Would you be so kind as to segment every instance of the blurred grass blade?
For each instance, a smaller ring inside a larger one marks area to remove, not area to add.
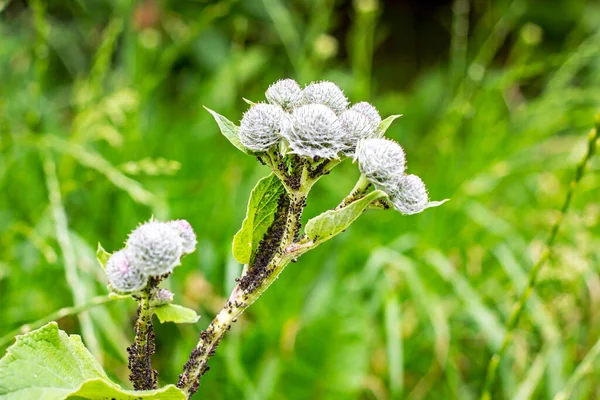
[[[424,255],[425,260],[436,269],[440,276],[451,284],[457,296],[462,300],[471,316],[483,333],[491,350],[496,350],[500,347],[504,333],[504,328],[496,316],[489,308],[485,306],[479,295],[473,288],[467,280],[457,273],[452,263],[441,253],[437,250],[429,250]]]
[[[469,16],[470,0],[454,0],[452,8],[453,15],[452,26],[451,46],[450,51],[450,72],[452,83],[456,87],[465,74],[467,59],[468,36],[469,30]]]
[[[532,399],[535,392],[542,379],[548,361],[547,352],[544,352],[536,357],[524,378],[524,379],[517,389],[514,396],[513,400],[527,400]]]
[[[28,323],[0,337],[0,347],[7,345],[15,339],[15,336],[24,334],[41,327],[53,321],[55,321],[68,316],[75,315],[101,305],[117,300],[106,295],[102,296],[98,296],[91,299],[85,303],[79,306],[64,307],[36,321]]]
[[[542,333],[545,343],[545,357],[550,358],[552,362],[544,362],[548,367],[548,381],[549,393],[554,395],[564,384],[564,369],[565,351],[561,336],[560,330],[554,318],[550,312],[533,290],[527,308],[530,316],[534,323]],[[518,291],[524,290],[527,284],[527,278],[526,274],[516,260],[513,254],[505,244],[500,244],[491,251],[496,257]],[[534,364],[531,368],[538,367]],[[531,372],[532,376],[537,376]]]
[[[393,251],[385,251],[391,265],[402,271],[406,279],[406,282],[414,298],[427,315],[433,328],[435,339],[435,352],[437,361],[443,369],[446,365],[450,344],[450,328],[444,312],[442,300],[426,289],[417,271],[417,267],[413,261],[407,257]]]
[[[402,393],[404,384],[403,373],[403,362],[401,322],[399,294],[391,291],[387,296],[384,307],[385,323],[385,329],[388,371],[388,375],[390,387],[390,392],[394,398],[400,398]]]
[[[103,175],[117,187],[128,193],[131,198],[137,202],[151,207],[158,213],[162,214],[165,207],[164,203],[155,195],[143,188],[140,183],[126,176],[117,168],[110,163],[99,154],[78,144],[68,142],[54,135],[47,135],[41,145],[45,144],[59,151],[70,155],[81,164],[98,172]]]
[[[570,182],[567,192],[558,217],[551,228],[545,243],[544,248],[536,263],[530,269],[527,281],[527,285],[516,302],[509,318],[506,323],[506,333],[502,342],[502,346],[493,356],[489,361],[481,399],[486,400],[491,399],[491,391],[495,378],[496,371],[500,363],[512,340],[513,334],[519,322],[524,308],[536,284],[539,272],[549,258],[551,250],[558,233],[560,227],[566,215],[578,184],[584,175],[588,162],[594,155],[596,150],[597,142],[600,137],[600,114],[596,114],[594,127],[590,130],[587,140],[587,150],[583,157],[576,166],[574,176]]]
[[[256,392],[257,396],[255,400],[269,399],[272,398],[275,392],[280,374],[282,369],[281,365],[281,361],[276,355],[266,355],[258,372],[258,377],[256,386]]]
[[[354,12],[354,19],[350,33],[351,45],[349,46],[353,77],[353,97],[365,100],[370,99],[371,87],[371,76],[374,47],[374,42],[375,30],[379,13],[379,0],[353,0]]]
[[[289,59],[297,74],[301,73],[300,65],[303,63],[300,61],[303,57],[301,43],[301,37],[292,15],[284,3],[279,0],[261,0],[264,6],[266,11],[270,17],[277,32],[286,50]]]
[[[41,154],[48,192],[49,200],[52,210],[56,232],[56,236],[60,246],[64,263],[65,274],[66,280],[72,292],[75,307],[82,307],[85,303],[86,296],[84,291],[84,287],[79,275],[77,268],[77,261],[74,248],[69,237],[69,232],[67,216],[62,201],[62,197],[56,171],[56,166],[50,152],[45,149]],[[82,334],[87,346],[95,357],[101,362],[102,356],[99,345],[90,316],[87,312],[83,312],[77,316],[81,324]]]
[[[554,400],[564,400],[571,399],[576,388],[582,378],[589,374],[597,371],[600,364],[599,357],[600,359],[600,338],[589,351],[568,380],[563,391],[557,394],[554,398]]]

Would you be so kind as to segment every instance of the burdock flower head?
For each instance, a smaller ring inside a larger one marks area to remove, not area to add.
[[[280,138],[280,133],[285,114],[282,108],[278,105],[259,103],[252,106],[244,115],[240,124],[238,133],[241,143],[247,148],[256,152],[263,152],[267,150],[278,142]]]
[[[302,104],[303,100],[303,93],[302,89],[298,83],[291,79],[284,79],[276,82],[269,87],[266,92],[266,97],[269,103],[281,106],[284,109],[288,111]]]
[[[396,210],[403,214],[408,215],[419,213],[428,208],[438,206],[449,200],[435,201],[429,201],[428,193],[426,187],[421,178],[415,175],[405,175],[400,181],[398,186],[390,195],[390,201]]]
[[[181,240],[182,246],[182,250],[184,254],[189,254],[193,252],[196,248],[197,240],[196,235],[190,223],[186,220],[174,220],[167,223],[178,231]]]
[[[130,293],[138,291],[144,288],[147,284],[148,278],[134,261],[131,253],[129,249],[123,249],[112,254],[106,263],[106,269],[105,271],[109,282],[114,291],[120,293]]]
[[[364,176],[378,189],[382,190],[389,195],[396,189],[406,169],[406,160],[404,151],[399,144],[389,139],[377,138],[361,140],[357,147],[356,153],[359,169]]]
[[[366,116],[370,121],[375,131],[382,121],[380,114],[374,106],[367,102],[359,102],[350,107],[350,110],[358,112]]]
[[[405,154],[401,146],[392,140],[380,138],[360,140],[356,152],[359,168],[364,177],[377,188],[385,192],[389,196],[389,201],[397,211],[407,215],[419,213],[427,208],[437,206],[447,201],[440,201],[430,202],[425,184],[417,175],[405,175],[406,165]]]
[[[292,153],[308,157],[318,157],[330,159],[337,158],[339,153],[344,149],[344,131],[339,119],[334,112],[327,106],[320,104],[307,104],[293,110],[284,129],[281,133],[287,140]]]
[[[391,194],[390,199],[395,209],[404,214],[414,214],[423,211],[429,203],[427,190],[421,178],[415,175],[406,175],[400,180],[399,185]]]
[[[130,235],[127,241],[126,245],[130,252],[134,263],[146,274],[150,276],[160,276],[172,272],[175,267],[180,264],[180,260],[183,253],[183,246],[182,239],[178,230],[167,222],[149,221],[136,228]]]
[[[344,142],[346,146],[344,150],[344,155],[349,156],[353,156],[355,152],[358,142],[362,139],[371,137],[375,134],[378,124],[375,124],[367,115],[351,109],[343,112],[340,116],[340,121],[344,130]]]
[[[303,94],[305,104],[321,104],[326,106],[333,110],[338,115],[347,109],[349,104],[348,100],[341,89],[338,86],[331,82],[325,81],[320,82],[314,82],[310,84],[304,89]]]

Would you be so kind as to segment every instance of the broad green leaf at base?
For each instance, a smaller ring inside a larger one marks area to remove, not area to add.
[[[387,195],[383,191],[377,190],[370,193],[364,197],[338,210],[329,210],[314,218],[308,221],[305,228],[305,232],[308,237],[316,243],[321,243],[331,238],[344,230],[361,215],[364,210],[368,207],[370,203]]]
[[[145,399],[170,400],[185,400],[185,394],[172,385],[158,390],[136,392],[123,389],[109,379],[100,365],[84,346],[79,336],[67,334],[59,329],[54,321],[41,328],[18,337],[15,344],[7,349],[6,355],[0,361],[0,400],[61,400],[74,397],[92,400],[111,398],[122,400]]]
[[[155,307],[153,310],[157,317],[161,323],[167,322],[182,323],[195,323],[199,320],[200,316],[193,310],[179,305],[173,304],[166,304],[161,306]]]

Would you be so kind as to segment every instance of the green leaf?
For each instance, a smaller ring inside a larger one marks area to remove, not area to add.
[[[5,356],[0,361],[0,400],[28,400],[32,399],[55,400],[62,400],[72,396],[92,400],[110,398],[122,400],[145,399],[174,400],[186,400],[183,392],[171,385],[158,390],[136,392],[123,389],[109,379],[100,365],[84,346],[79,336],[75,335],[70,336],[58,329],[56,322],[51,322],[41,328],[18,337],[15,344],[7,349]]]
[[[376,137],[380,138],[384,136],[386,132],[394,120],[402,116],[402,114],[398,114],[400,115],[392,115],[386,118],[380,123],[376,132],[375,137]]]
[[[144,391],[135,391],[125,390],[114,384],[101,379],[93,379],[87,381],[75,392],[70,394],[69,397],[76,396],[86,399],[107,399],[130,400],[155,399],[162,400],[182,400],[186,398],[183,392],[173,385],[168,385],[159,389]]]
[[[102,268],[104,269],[106,268],[106,264],[111,255],[111,253],[109,253],[104,249],[100,243],[98,243],[98,245],[96,253],[96,257]]]
[[[253,153],[243,145],[239,139],[238,135],[238,131],[239,127],[229,120],[223,116],[212,110],[206,107],[204,107],[207,111],[211,113],[218,125],[223,135],[237,148],[248,155]]]
[[[154,308],[153,310],[156,315],[161,323],[169,322],[180,323],[195,323],[199,320],[200,316],[193,310],[179,305],[173,304],[167,304]]]
[[[242,98],[245,102],[251,106],[257,105],[256,104],[256,103],[248,99],[244,98]]]
[[[281,181],[273,174],[259,180],[259,181],[251,193],[246,216],[239,231],[234,236],[232,249],[235,259],[242,264],[246,264],[250,263],[253,254],[270,226],[274,220],[278,205],[279,200],[285,189]]]
[[[383,191],[377,190],[370,193],[364,197],[351,203],[345,207],[337,210],[329,210],[314,218],[308,221],[305,228],[305,233],[310,239],[316,243],[321,243],[329,239],[343,231],[361,215],[364,210],[368,207],[370,203],[387,195]]]

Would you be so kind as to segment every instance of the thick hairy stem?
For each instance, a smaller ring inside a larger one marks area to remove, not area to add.
[[[153,318],[154,312],[151,305],[152,297],[155,292],[157,282],[151,282],[146,290],[139,295],[138,299],[139,303],[134,330],[135,336],[133,344],[127,348],[129,359],[128,365],[130,372],[129,378],[133,385],[135,390],[149,390],[156,389],[157,385],[157,371],[151,368],[151,357],[155,351],[155,334],[153,328]]]
[[[189,398],[198,390],[199,380],[209,369],[208,361],[215,352],[221,339],[240,315],[264,293],[290,262],[302,253],[303,248],[294,245],[300,226],[300,222],[305,202],[305,194],[297,192],[289,195],[285,193],[280,200],[278,211],[275,220],[265,238],[261,243],[253,264],[246,273],[238,282],[224,307],[217,315],[206,330],[201,333],[199,341],[186,364],[177,385]]]
[[[481,397],[482,400],[491,400],[491,389],[495,379],[498,367],[510,344],[516,328],[526,304],[536,284],[538,275],[541,269],[550,256],[552,247],[561,224],[564,219],[569,207],[576,187],[583,176],[588,162],[595,152],[597,143],[600,137],[600,113],[596,118],[596,125],[589,133],[587,145],[587,152],[578,164],[576,168],[575,175],[570,183],[568,191],[558,217],[551,229],[546,241],[544,250],[536,263],[531,269],[529,273],[527,285],[514,306],[506,326],[507,328],[503,342],[499,350],[493,355],[488,364],[486,376]]]

